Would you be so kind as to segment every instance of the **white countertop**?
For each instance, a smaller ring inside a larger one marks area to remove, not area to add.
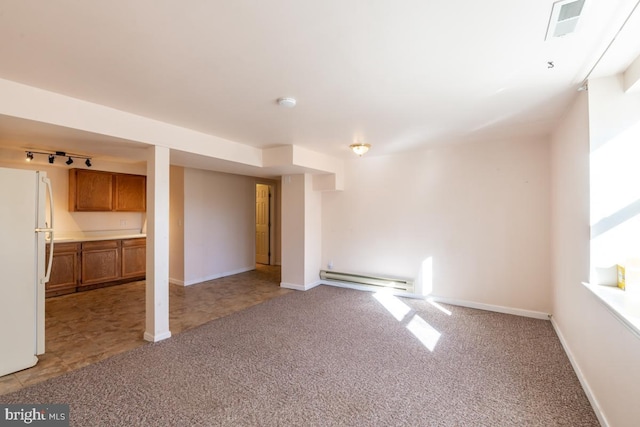
[[[72,232],[54,232],[54,243],[94,241],[105,240],[134,239],[132,238],[146,238],[146,234],[141,233],[139,229],[127,229],[123,230],[108,230],[94,231]]]

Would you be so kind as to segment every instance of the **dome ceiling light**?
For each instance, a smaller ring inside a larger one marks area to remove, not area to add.
[[[284,97],[282,98],[278,98],[277,101],[278,105],[279,105],[286,108],[292,108],[296,106],[296,100],[293,98],[288,97]]]
[[[371,146],[370,144],[358,143],[354,143],[356,144],[352,144],[349,146],[353,152],[359,156],[361,156],[368,152]]]

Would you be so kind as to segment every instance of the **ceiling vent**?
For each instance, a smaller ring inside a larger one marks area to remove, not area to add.
[[[574,32],[576,29],[580,15],[584,6],[585,0],[561,0],[554,3],[549,21],[545,40],[552,38],[561,37]]]

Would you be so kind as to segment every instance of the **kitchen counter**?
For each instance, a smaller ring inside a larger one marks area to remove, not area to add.
[[[70,232],[66,233],[62,232],[58,233],[54,233],[54,243],[67,243],[92,241],[111,240],[129,239],[140,238],[146,238],[146,234],[142,233],[137,229],[132,230],[119,230],[97,231],[75,232]]]

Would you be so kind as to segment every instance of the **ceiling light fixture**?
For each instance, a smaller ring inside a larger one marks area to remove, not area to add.
[[[87,167],[92,167],[91,157],[75,154],[68,153],[61,151],[36,151],[32,150],[30,151],[25,151],[27,161],[32,161],[35,154],[40,154],[48,156],[48,160],[49,164],[54,164],[55,160],[57,156],[63,157],[67,157],[66,165],[70,165],[74,163],[74,158],[79,159],[84,159]]]
[[[279,105],[286,108],[291,108],[295,107],[297,101],[293,98],[288,97],[284,97],[282,98],[278,98],[277,101],[278,105]]]
[[[359,156],[361,156],[367,153],[371,146],[370,144],[356,143],[349,146],[353,152]]]

